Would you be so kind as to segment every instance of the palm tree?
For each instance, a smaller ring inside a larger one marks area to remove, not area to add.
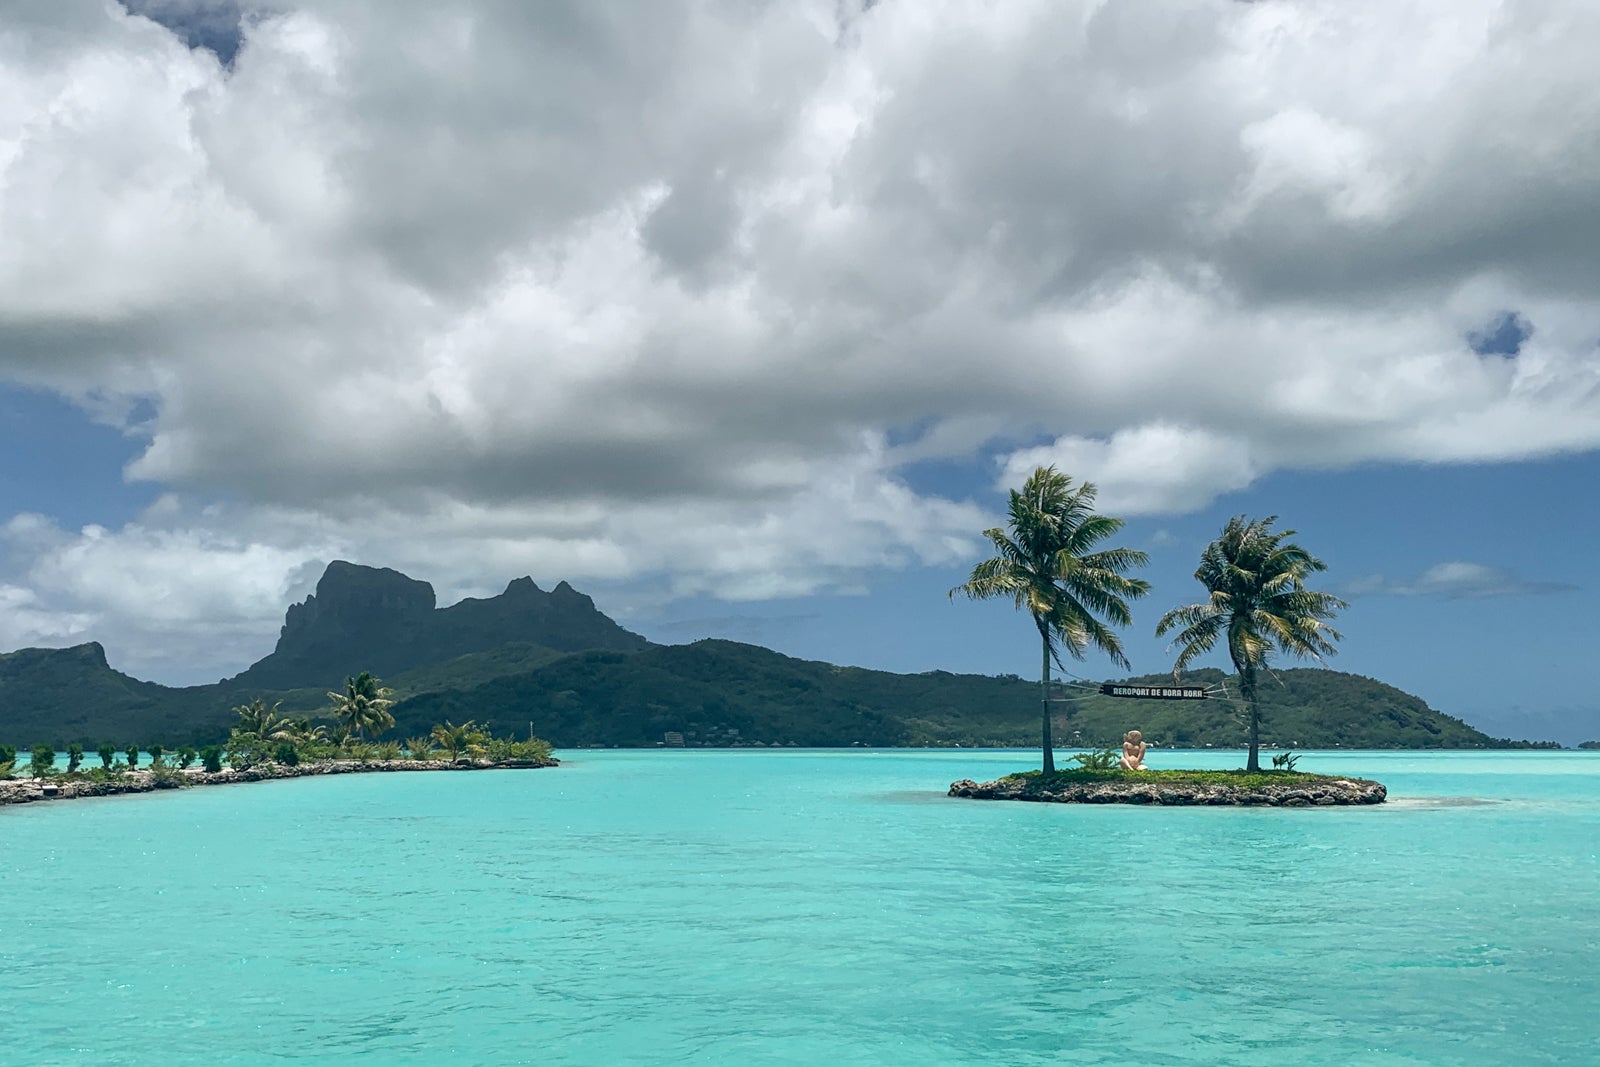
[[[1347,605],[1336,596],[1307,589],[1303,581],[1309,574],[1326,570],[1326,564],[1289,540],[1295,530],[1273,531],[1276,516],[1251,521],[1240,515],[1230,520],[1219,537],[1204,549],[1195,577],[1210,593],[1207,601],[1170,610],[1157,624],[1157,637],[1182,626],[1171,644],[1181,648],[1174,667],[1174,677],[1198,657],[1211,650],[1224,635],[1248,710],[1249,726],[1248,771],[1259,771],[1259,708],[1257,696],[1257,671],[1266,668],[1274,651],[1319,660],[1338,652],[1333,643],[1343,636],[1325,622]]]
[[[261,698],[257,698],[246,704],[233,708],[238,720],[233,730],[240,735],[251,735],[268,742],[294,741],[293,722],[280,715],[281,702],[277,702],[269,708]]]
[[[484,739],[484,735],[476,723],[470,720],[462,724],[453,724],[446,719],[445,723],[435,725],[431,732],[431,739],[440,747],[449,752],[452,761],[459,759],[462,753],[481,743]]]
[[[312,725],[309,717],[302,716],[293,718],[288,720],[293,742],[297,745],[322,744],[328,742],[329,734],[328,727],[324,724]]]
[[[1017,608],[1029,610],[1040,636],[1043,771],[1054,773],[1052,728],[1049,691],[1052,658],[1060,666],[1062,648],[1080,661],[1091,646],[1101,650],[1120,666],[1129,667],[1119,638],[1098,616],[1123,627],[1132,621],[1126,599],[1142,597],[1150,590],[1147,581],[1126,577],[1124,572],[1148,562],[1145,553],[1121,547],[1089,551],[1123,528],[1122,520],[1097,514],[1092,509],[1098,488],[1087,481],[1074,487],[1072,479],[1050,467],[1038,467],[1020,490],[1010,493],[1008,529],[993,528],[984,532],[999,554],[975,566],[967,582],[949,591],[972,599],[1011,598]]]
[[[368,730],[375,736],[394,726],[395,720],[388,710],[393,704],[393,690],[380,686],[379,680],[364,670],[359,676],[347,678],[344,693],[332,691],[328,692],[334,715],[349,730],[353,730],[357,736],[365,736]]]

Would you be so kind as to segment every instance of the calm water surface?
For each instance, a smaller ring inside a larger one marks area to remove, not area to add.
[[[1029,766],[1026,752],[578,752],[559,770],[343,777],[0,809],[0,1043],[6,1064],[648,1064],[663,1063],[1016,1064],[1594,1064],[1600,1033],[1600,753],[1308,754],[1300,768],[1379,777],[1397,802],[1367,810],[1152,809],[984,803],[943,798],[948,782]],[[1239,753],[1158,753],[1158,765],[1237,766]]]

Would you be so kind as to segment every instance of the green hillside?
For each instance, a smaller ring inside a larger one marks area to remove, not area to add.
[[[1261,686],[1260,697],[1263,710],[1262,742],[1265,747],[1428,748],[1497,747],[1505,745],[1457,719],[1433,710],[1421,699],[1367,677],[1328,670],[1303,668],[1278,671]],[[1062,744],[1119,742],[1125,729],[1139,728],[1150,743],[1168,746],[1244,746],[1247,731],[1239,716],[1238,686],[1220,670],[1208,669],[1184,674],[1183,683],[1213,686],[1226,682],[1225,691],[1203,701],[1133,700],[1094,695],[1061,704],[1067,709]],[[1172,675],[1162,674],[1128,679],[1134,683],[1172,684]]]
[[[930,673],[903,675],[793,659],[757,646],[710,640],[689,645],[656,647],[636,654],[587,653],[566,657],[534,671],[498,678],[478,686],[420,695],[395,707],[401,731],[419,729],[440,719],[489,721],[502,730],[532,730],[560,746],[658,744],[669,731],[683,734],[687,744],[910,745],[1032,745],[1038,740],[1038,686],[1018,678]],[[1506,745],[1400,691],[1367,678],[1323,670],[1288,670],[1264,697],[1265,739],[1277,747],[1496,747]],[[1062,747],[1109,745],[1137,726],[1153,744],[1228,747],[1244,743],[1236,702],[1224,698],[1179,702],[1120,699],[1064,688],[1056,705]],[[1224,680],[1220,671],[1200,671],[1185,680],[1211,685]],[[1169,682],[1169,676],[1152,676],[1139,681]]]
[[[179,739],[225,733],[226,705],[210,687],[175,689],[136,679],[108,667],[103,647],[95,642],[64,649],[25,649],[0,655],[0,742],[21,746],[45,741],[97,743],[102,740]]]
[[[396,698],[401,700],[425,693],[476,686],[494,678],[531,671],[568,654],[538,645],[511,643],[482,652],[473,652],[439,663],[431,663],[381,679],[384,685],[394,690]],[[321,686],[279,690],[255,687],[238,687],[237,680],[217,685],[173,692],[198,693],[202,690],[214,694],[218,706],[228,708],[259,698],[270,704],[280,703],[283,715],[317,717],[329,707],[329,687]]]

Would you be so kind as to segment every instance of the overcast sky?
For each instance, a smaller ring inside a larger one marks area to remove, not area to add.
[[[1600,698],[1589,691],[1600,439],[1600,6],[1583,0],[1234,0],[523,3],[518,0],[3,0],[0,15],[0,648],[102,641],[117,668],[170,683],[231,675],[270,649],[285,610],[335,557],[398,568],[436,584],[443,604],[529,574],[546,587],[566,577],[624,623],[659,641],[730,635],[806,656],[894,669],[1033,672],[1032,627],[1005,607],[948,603],[1013,485],[1041,462],[1100,484],[1102,509],[1129,519],[1124,542],[1151,551],[1153,591],[1127,640],[1137,671],[1171,664],[1150,628],[1165,608],[1195,598],[1194,558],[1230,514],[1276,514],[1331,565],[1325,585],[1352,600],[1339,666],[1390,681],[1495,732],[1575,740],[1600,735]]]

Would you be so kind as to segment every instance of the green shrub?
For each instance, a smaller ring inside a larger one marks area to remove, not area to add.
[[[52,771],[56,757],[56,752],[53,745],[35,745],[31,751],[32,773],[35,777],[43,777]]]
[[[230,737],[226,746],[226,756],[228,764],[235,770],[245,770],[271,759],[274,754],[273,748],[256,736],[234,732]]]
[[[1119,768],[1121,753],[1114,749],[1107,748],[1092,752],[1079,753],[1071,757],[1071,760],[1087,770],[1110,770]]]
[[[193,762],[198,754],[196,749],[190,745],[186,744],[179,747],[176,753],[177,765],[180,769],[187,769]]]
[[[400,743],[394,741],[388,741],[376,745],[376,757],[380,760],[391,761],[400,759],[402,751]]]
[[[405,741],[405,746],[412,760],[419,761],[425,761],[432,759],[432,743],[430,738],[412,738]]]
[[[1299,753],[1285,752],[1272,757],[1271,761],[1274,768],[1289,771],[1293,771],[1297,762],[1300,757]]]
[[[109,770],[115,760],[116,754],[116,750],[115,746],[109,743],[103,743],[98,746],[97,753],[103,768]]]
[[[153,762],[150,768],[152,784],[157,788],[181,788],[192,784],[188,776],[178,769],[159,762]]]
[[[138,763],[139,747],[137,744],[128,744],[125,749],[125,755],[127,759],[127,764],[129,769],[135,769]]]
[[[298,750],[292,742],[285,741],[277,744],[273,753],[273,760],[282,766],[297,766],[300,761]]]
[[[161,744],[154,744],[147,747],[151,756],[153,765],[158,766],[162,765],[162,760],[166,750]]]
[[[83,760],[84,756],[84,746],[80,743],[74,742],[69,745],[68,750],[69,759],[67,769],[68,773],[73,773],[77,771]]]
[[[10,778],[15,766],[16,750],[13,746],[5,745],[0,745],[0,779]]]
[[[201,748],[198,755],[206,772],[215,773],[222,771],[223,749],[218,745],[209,745]]]
[[[515,742],[512,747],[512,755],[516,758],[545,761],[551,758],[552,750],[550,743],[540,738],[531,738],[524,741]]]

